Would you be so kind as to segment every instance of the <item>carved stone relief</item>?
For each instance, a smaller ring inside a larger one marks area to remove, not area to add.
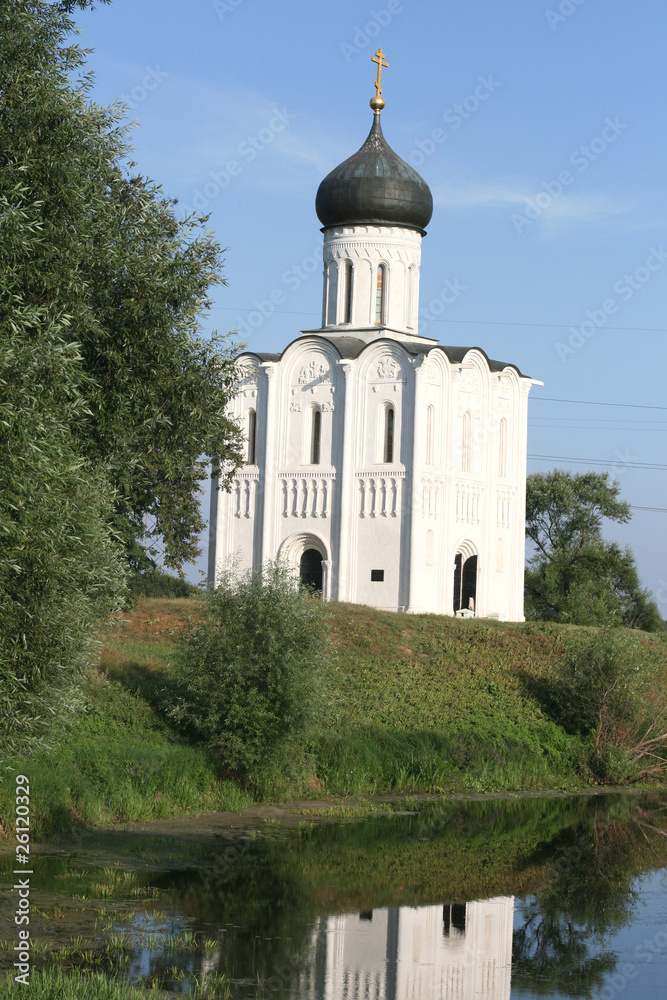
[[[379,361],[376,369],[377,377],[384,379],[393,380],[397,378],[400,371],[400,366],[393,358],[384,358]]]
[[[298,379],[299,385],[306,385],[314,381],[326,382],[330,382],[330,371],[329,366],[317,360],[313,360],[300,368]]]

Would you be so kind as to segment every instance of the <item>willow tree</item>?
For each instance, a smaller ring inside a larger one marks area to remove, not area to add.
[[[93,5],[87,0],[51,4],[41,0],[0,0],[0,639],[0,711],[6,721],[17,703],[37,705],[35,698],[82,659],[95,626],[121,599],[124,568],[151,565],[151,552],[145,536],[146,521],[163,540],[165,564],[176,569],[198,553],[197,536],[202,527],[198,485],[210,459],[230,470],[239,460],[240,430],[225,416],[235,377],[230,348],[223,338],[205,339],[199,332],[200,318],[209,305],[208,288],[221,281],[222,251],[201,217],[179,218],[175,206],[154,182],[133,173],[123,107],[103,108],[90,99],[91,77],[85,67],[85,52],[71,41],[74,28],[69,11]]]

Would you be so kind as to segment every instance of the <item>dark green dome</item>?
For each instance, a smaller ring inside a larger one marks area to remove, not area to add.
[[[420,175],[391,149],[384,138],[380,123],[380,114],[376,112],[368,138],[357,152],[334,169],[320,184],[316,198],[316,212],[323,226],[351,224],[398,225],[423,231],[430,221],[433,210],[433,200],[429,187]]]

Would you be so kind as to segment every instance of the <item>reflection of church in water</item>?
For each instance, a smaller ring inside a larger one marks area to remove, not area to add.
[[[283,554],[302,578],[329,598],[396,610],[476,614],[510,620],[523,620],[523,591],[528,392],[535,381],[522,375],[516,366],[490,360],[480,348],[442,346],[418,333],[421,244],[434,207],[426,181],[388,146],[381,128],[380,68],[385,64],[380,49],[372,128],[362,147],[321,181],[315,205],[324,233],[322,326],[298,336],[279,354],[247,352],[238,358],[241,375],[232,411],[244,426],[247,439],[246,463],[237,471],[230,493],[212,492],[209,575],[212,580],[232,554],[239,553],[241,566],[259,569],[265,560]]]
[[[513,897],[498,898],[455,905],[378,909],[364,913],[323,918],[314,934],[309,971],[304,973],[297,994],[300,1000],[510,1000],[513,917]]]

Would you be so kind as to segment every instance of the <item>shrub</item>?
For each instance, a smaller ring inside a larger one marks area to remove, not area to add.
[[[624,723],[632,718],[637,709],[637,691],[635,681],[640,672],[641,662],[639,644],[621,630],[606,628],[591,634],[584,632],[570,639],[563,657],[558,663],[550,694],[551,709],[557,721],[569,732],[589,737],[603,721],[613,719]]]
[[[586,739],[586,764],[596,779],[615,783],[642,778],[665,769],[667,741],[664,722],[665,705],[655,705],[647,712],[649,701],[644,683],[646,671],[639,642],[623,630],[608,628],[570,639],[565,656],[558,664],[548,697],[551,713],[566,731],[580,735]]]
[[[292,572],[280,561],[268,562],[263,571],[240,574],[233,569],[223,576],[218,586],[206,593],[202,617],[193,625],[185,641],[183,664],[179,675],[184,690],[171,715],[192,730],[215,751],[231,773],[245,780],[311,722],[322,697],[324,655],[327,635],[326,610],[321,601],[295,582]]]

